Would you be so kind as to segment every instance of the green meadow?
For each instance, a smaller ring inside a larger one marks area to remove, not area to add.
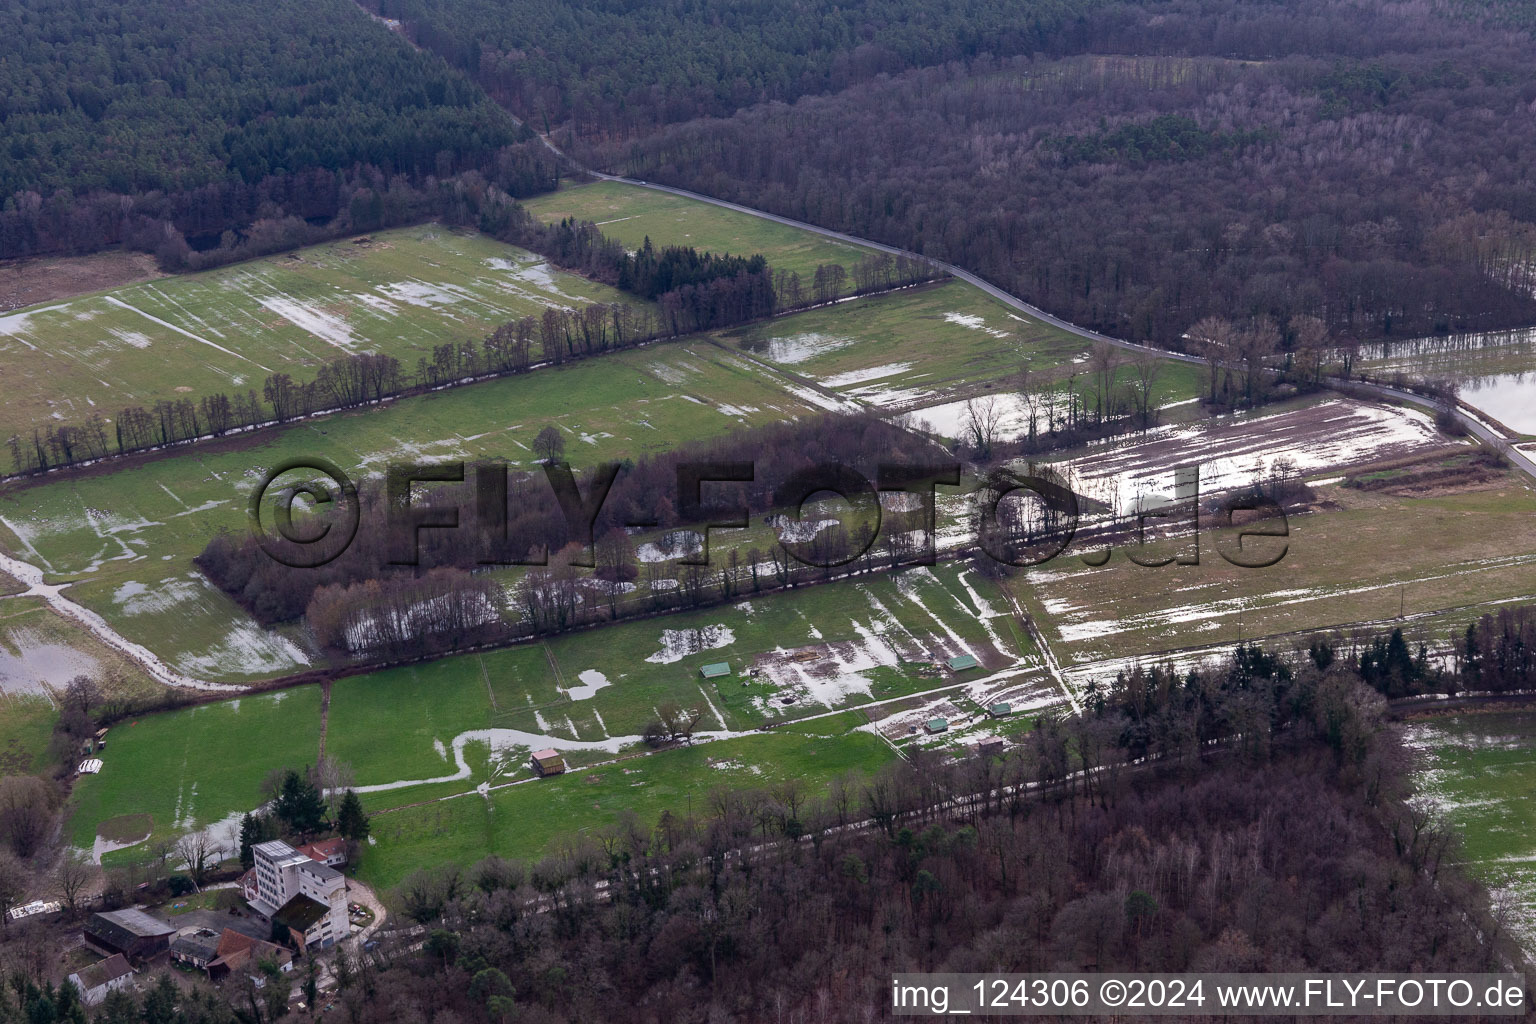
[[[1420,755],[1415,787],[1457,831],[1460,845],[1450,855],[1493,890],[1496,899],[1509,905],[1511,926],[1528,950],[1536,946],[1536,711],[1511,711],[1493,713],[1456,715],[1412,721],[1404,726],[1405,742]]]
[[[905,407],[936,400],[964,386],[1005,379],[1025,366],[1054,376],[1086,353],[1085,342],[1069,333],[1016,313],[963,281],[952,280],[891,294],[857,299],[718,334],[721,343],[757,360],[876,407]]]
[[[871,251],[810,232],[710,204],[638,186],[615,182],[594,182],[523,200],[523,205],[544,222],[551,224],[570,217],[595,222],[605,234],[631,248],[639,248],[647,237],[659,248],[666,245],[688,246],[717,253],[764,256],[774,268],[797,272],[808,290],[817,265],[837,263],[849,267]]]
[[[506,320],[593,301],[645,304],[639,299],[554,268],[534,254],[472,232],[430,224],[332,242],[200,273],[166,278],[0,315],[0,356],[7,369],[7,399],[0,413],[0,438],[58,419],[76,424],[95,412],[111,419],[123,408],[168,399],[254,388],[259,397],[267,374],[284,371],[300,381],[310,380],[322,361],[367,350],[395,355],[409,371],[438,344],[476,342]]]
[[[1217,554],[1208,533],[1198,565],[1140,566],[1118,551],[1104,567],[1088,567],[1073,550],[1046,566],[1017,575],[1007,583],[1033,614],[1060,659],[1080,662],[1132,656],[1372,622],[1403,625],[1406,632],[1432,644],[1464,629],[1468,621],[1512,599],[1532,597],[1532,574],[1536,558],[1536,494],[1512,478],[1499,488],[1426,496],[1400,496],[1328,485],[1317,489],[1328,508],[1289,518],[1286,556],[1274,567],[1249,569],[1231,565]],[[1486,540],[1501,537],[1501,553],[1490,554]],[[1404,546],[1403,537],[1420,537],[1421,543]]]
[[[808,796],[820,795],[836,777],[871,773],[897,756],[891,747],[869,733],[842,731],[840,721],[824,736],[807,730],[783,730],[665,750],[648,756],[494,790],[486,797],[474,794],[412,806],[374,816],[371,846],[365,851],[358,874],[372,886],[393,887],[414,870],[450,863],[469,865],[489,855],[535,859],[616,822],[623,813],[632,812],[644,826],[652,826],[664,811],[677,815],[706,813],[711,791],[717,788],[764,788],[795,781]]]
[[[313,764],[323,742],[326,755],[349,766],[369,811],[411,808],[386,816],[366,859],[388,865],[426,858],[427,849],[394,850],[429,838],[400,823],[460,813],[485,801],[474,795],[421,809],[410,806],[531,777],[525,757],[534,745],[559,745],[572,766],[593,765],[642,748],[638,737],[659,706],[669,702],[703,711],[695,732],[725,737],[707,745],[709,758],[740,763],[723,768],[669,752],[597,770],[609,780],[603,822],[621,807],[612,789],[639,788],[625,773],[656,771],[660,783],[635,808],[651,814],[679,793],[701,794],[720,782],[789,777],[798,761],[826,768],[820,779],[853,767],[875,768],[891,751],[877,736],[848,732],[868,719],[849,709],[1040,664],[1036,653],[1012,622],[1001,593],[972,569],[949,565],[754,597],[746,594],[737,604],[619,624],[539,642],[347,678],[333,683],[322,737],[319,687],[309,686],[152,716],[114,728],[103,774],[78,781],[70,830],[75,845],[91,848],[99,827],[118,835],[114,818],[148,814],[156,835],[219,823],[256,805],[259,782],[270,769]],[[585,826],[550,809],[538,830],[518,838],[520,852],[533,852]],[[939,666],[954,653],[974,653],[983,667],[958,678]],[[541,799],[542,785],[496,790],[495,802]],[[765,735],[752,731],[772,718],[805,719]],[[704,679],[702,665],[724,661],[731,669],[724,678]],[[216,763],[219,749],[251,752],[226,764]],[[812,761],[821,746],[840,753]]]
[[[171,837],[194,828],[219,827],[260,803],[260,784],[270,770],[314,764],[319,752],[321,690],[312,686],[212,703],[120,722],[110,731],[101,774],[79,778],[74,785],[68,834],[76,847],[91,850],[101,827],[112,835],[114,819],[148,814],[154,836]]]

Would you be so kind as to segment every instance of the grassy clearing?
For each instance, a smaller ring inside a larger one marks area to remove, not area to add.
[[[541,427],[554,423],[566,434],[568,457],[579,466],[610,458],[639,455],[738,428],[807,414],[811,407],[750,368],[715,362],[713,346],[666,345],[424,396],[268,432],[250,443],[198,448],[105,474],[12,487],[0,495],[0,536],[14,554],[41,566],[56,578],[84,579],[71,594],[185,672],[216,679],[243,680],[291,672],[310,658],[297,638],[258,631],[232,602],[199,579],[189,562],[219,529],[244,530],[248,495],[268,467],[287,457],[318,456],[332,460],[356,479],[380,472],[394,459],[500,457],[532,467],[528,446]]]
[[[1149,568],[1132,564],[1121,551],[1103,568],[1090,568],[1071,555],[1014,577],[1008,584],[1033,613],[1063,663],[1124,657],[1225,642],[1249,639],[1360,622],[1393,622],[1401,611],[1412,617],[1533,595],[1536,558],[1536,495],[1512,476],[1494,488],[1428,497],[1403,497],[1331,486],[1316,489],[1329,509],[1289,517],[1290,537],[1286,557],[1270,568],[1239,569],[1219,557],[1207,533],[1199,565]],[[1437,624],[1458,628],[1478,612],[1429,617]]]
[[[41,771],[48,766],[48,748],[56,713],[52,700],[41,696],[0,692],[0,776],[15,774],[28,774]]]
[[[694,612],[629,622],[531,644],[342,680],[334,686],[327,738],[327,753],[351,764],[360,786],[440,777],[457,771],[451,752],[456,735],[494,727],[594,744],[617,736],[633,743],[664,702],[705,708],[699,731],[752,730],[771,718],[809,714],[924,691],[956,680],[917,665],[917,651],[929,662],[954,653],[975,652],[987,671],[1035,661],[1035,651],[1006,624],[1003,600],[991,584],[955,566],[803,589]],[[703,665],[722,661],[731,665],[730,676],[708,681],[699,673]],[[602,752],[573,751],[575,763],[601,760]],[[985,618],[975,606],[971,592],[988,605]],[[792,652],[807,660],[783,664]],[[757,677],[746,674],[753,664],[762,667]]]
[[[955,390],[1002,378],[1026,366],[1056,375],[1086,350],[1081,338],[1018,314],[964,282],[952,280],[896,294],[855,300],[719,334],[722,345],[871,405],[896,409],[939,400]]]
[[[454,774],[455,767],[447,747],[459,733],[490,726],[492,715],[489,693],[480,672],[481,656],[473,655],[350,678],[333,684],[326,739],[327,755],[352,765],[358,784],[376,784],[402,779],[422,779]],[[433,742],[444,745],[440,754]]]
[[[1460,715],[1416,721],[1406,726],[1406,742],[1424,756],[1415,778],[1419,790],[1432,800],[1458,831],[1461,841],[1459,857],[1480,880],[1512,901],[1512,924],[1528,951],[1536,946],[1536,711]]]
[[[623,811],[633,811],[643,823],[652,824],[664,810],[677,814],[706,812],[709,792],[716,787],[764,787],[794,779],[812,794],[823,791],[831,779],[849,772],[871,772],[896,756],[889,746],[866,732],[822,737],[789,729],[671,750],[595,769],[495,790],[488,800],[475,794],[376,816],[372,830],[377,843],[364,852],[359,874],[370,885],[392,887],[412,871],[449,862],[469,864],[491,854],[532,859],[557,848],[562,841],[612,824]]]
[[[79,848],[91,850],[101,821],[133,814],[150,815],[155,836],[173,836],[188,829],[219,826],[260,803],[259,784],[270,770],[313,764],[318,754],[320,697],[319,687],[303,688],[209,704],[119,723],[111,732],[102,773],[77,780],[68,837]]]
[[[24,431],[55,416],[71,422],[83,421],[93,410],[113,418],[122,407],[251,387],[259,394],[267,373],[280,370],[307,381],[321,362],[350,352],[379,351],[395,355],[410,369],[437,344],[480,340],[499,323],[553,306],[570,306],[589,301],[642,303],[633,297],[553,268],[536,255],[471,232],[429,224],[324,244],[206,272],[142,283],[0,316],[0,355],[7,368],[7,400],[0,414],[0,437]]]
[[[748,255],[763,254],[774,268],[797,272],[808,289],[817,264],[840,263],[849,268],[870,251],[809,232],[709,204],[642,187],[613,182],[595,182],[524,200],[523,205],[548,224],[570,217],[596,222],[604,233],[631,248],[638,248],[648,236],[656,246],[684,245],[714,252]]]

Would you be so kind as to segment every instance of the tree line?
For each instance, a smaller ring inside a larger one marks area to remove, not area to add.
[[[1085,9],[1103,4],[1040,0],[1011,4],[965,0],[937,7],[914,0],[819,0],[793,9],[770,4],[701,8],[685,0],[653,0],[637,7],[582,0],[548,7],[496,0],[369,0],[368,8],[401,21],[409,38],[474,77],[493,97],[542,129],[572,128],[578,145],[588,138],[631,138],[665,124],[695,117],[723,115],[747,105],[836,90],[881,75],[986,53],[1019,55],[1069,45],[1072,27]]]

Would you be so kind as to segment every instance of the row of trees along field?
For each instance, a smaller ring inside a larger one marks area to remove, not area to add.
[[[634,1018],[748,1020],[768,1006],[788,1020],[856,1019],[889,1004],[890,975],[903,971],[1197,971],[1493,969],[1523,961],[1500,911],[1454,865],[1455,834],[1409,787],[1411,760],[1382,720],[1383,701],[1345,664],[1286,666],[1272,653],[1250,647],[1237,661],[1149,681],[1124,679],[1097,692],[1081,716],[1043,717],[1007,755],[948,758],[919,748],[877,775],[839,778],[821,795],[794,781],[759,790],[718,789],[687,818],[676,808],[649,822],[627,813],[533,864],[490,858],[468,870],[447,865],[408,877],[396,893],[405,912],[430,931],[418,957],[390,951],[389,970],[350,978],[338,997],[363,1022],[384,991],[394,1006],[447,1006],[466,1021]],[[573,988],[550,980],[577,969],[588,983]],[[857,820],[871,827],[835,835],[825,830]],[[1131,763],[1153,751],[1152,765]]]
[[[1482,330],[1536,322],[1536,208],[1528,170],[1536,163],[1536,82],[1528,73],[1536,51],[1532,37],[1381,0],[1345,5],[1309,0],[1281,6],[1254,0],[1111,4],[1085,13],[1072,32],[1089,56],[970,60],[883,77],[832,95],[757,106],[660,130],[643,139],[595,142],[595,163],[909,248],[965,266],[1058,315],[1115,335],[1180,348],[1186,327],[1211,314],[1242,322],[1263,315],[1282,325],[1298,315],[1318,317],[1336,336],[1385,337]]]
[[[821,529],[800,554],[818,565],[804,566],[783,550],[716,553],[711,566],[686,567],[664,588],[657,573],[674,574],[673,567],[649,562],[642,571],[625,525],[649,521],[659,530],[681,529],[723,514],[712,503],[695,509],[679,505],[679,465],[752,465],[753,479],[730,484],[729,505],[757,518],[790,506],[807,496],[783,492],[785,484],[818,465],[850,466],[874,482],[878,465],[941,463],[945,453],[930,442],[871,415],[830,415],[753,428],[618,464],[611,474],[595,467],[570,479],[581,495],[605,494],[593,525],[589,572],[577,572],[587,538],[573,534],[546,472],[508,472],[503,522],[481,503],[481,483],[471,471],[464,483],[439,485],[420,507],[476,509],[462,530],[423,530],[417,542],[417,568],[399,564],[413,556],[397,547],[386,496],[376,487],[361,488],[361,524],[353,543],[336,559],[315,569],[292,569],[272,559],[248,532],[215,535],[195,561],[201,570],[266,626],[305,617],[325,646],[338,652],[394,657],[421,647],[447,651],[470,643],[573,628],[630,613],[698,606],[827,574],[866,547],[865,561],[847,566],[852,571],[908,561],[918,553],[911,531],[927,528],[924,511],[887,512],[878,547],[849,529]],[[532,565],[515,608],[505,608],[500,585],[473,573],[488,563]],[[635,600],[619,601],[625,586],[644,588]]]

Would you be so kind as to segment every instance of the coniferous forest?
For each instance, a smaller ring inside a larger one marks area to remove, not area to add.
[[[224,231],[244,231],[257,221],[298,221],[278,232],[292,245],[308,241],[301,228],[333,219],[364,188],[402,205],[410,187],[476,169],[517,195],[552,188],[553,162],[541,146],[519,148],[526,131],[464,75],[414,47],[346,0],[249,4],[226,0],[195,3],[28,0],[0,8],[0,115],[5,153],[0,162],[0,257],[86,252],[120,243],[159,253],[172,270],[186,267],[190,250],[216,247]]]

